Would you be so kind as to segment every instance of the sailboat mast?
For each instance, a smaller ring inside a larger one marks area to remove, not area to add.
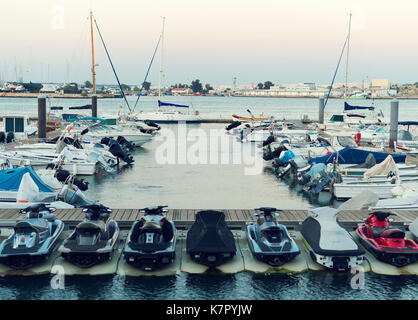
[[[92,70],[91,68],[92,73],[92,77],[93,93],[94,95],[96,92],[95,73],[95,69],[94,54],[94,50],[93,31],[93,20],[92,15],[93,17],[92,10],[90,10],[90,16],[91,34],[91,40],[92,58]]]
[[[345,82],[345,95],[347,98],[348,92],[348,74],[349,56],[350,41],[351,25],[351,19],[352,15],[350,12],[349,17],[349,26],[347,44],[347,58],[346,65]]]
[[[160,64],[160,69],[159,82],[158,97],[160,101],[161,93],[161,89],[163,73],[163,59],[164,41],[164,33],[165,21],[165,17],[161,17],[163,18],[163,25],[161,37],[161,45]]]

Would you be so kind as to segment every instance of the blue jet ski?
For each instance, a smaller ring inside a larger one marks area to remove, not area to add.
[[[256,222],[252,223],[247,226],[247,237],[249,246],[255,258],[272,266],[279,266],[291,260],[300,253],[300,251],[294,240],[290,236],[285,226],[278,223],[276,218],[279,214],[277,208],[265,207],[254,209],[260,213],[253,213],[257,218]]]
[[[64,223],[52,214],[56,209],[52,207],[48,207],[42,204],[35,204],[19,211],[26,215],[26,219],[17,222],[14,228],[14,232],[0,244],[0,261],[15,269],[27,269],[36,264],[47,260],[57,243],[58,239],[64,228]]]
[[[164,214],[167,211],[166,206],[147,207],[141,210],[145,215],[134,223],[131,228],[127,239],[127,243],[123,251],[124,257],[127,263],[137,268],[147,271],[151,271],[160,268],[173,262],[175,258],[176,230],[174,223],[168,220]]]

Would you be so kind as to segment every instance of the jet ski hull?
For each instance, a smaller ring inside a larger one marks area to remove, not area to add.
[[[163,220],[166,227],[166,232],[171,235],[166,237],[170,240],[156,243],[153,242],[156,238],[151,230],[145,231],[143,221],[138,220],[132,226],[128,236],[128,240],[123,252],[126,263],[136,268],[146,271],[151,271],[159,269],[174,262],[175,257],[176,231],[173,221]],[[145,234],[145,239],[152,239],[152,242],[139,242],[140,235],[135,235],[142,232]],[[156,219],[165,217],[162,215],[155,215]]]
[[[414,249],[411,247],[396,248],[392,248],[388,246],[383,246],[379,244],[372,238],[368,238],[365,233],[364,226],[360,226],[356,231],[357,235],[359,236],[360,242],[364,247],[374,255],[377,259],[395,266],[402,267],[414,263],[418,260],[418,249]]]
[[[338,210],[330,207],[323,207],[310,210],[308,218],[303,221],[301,231],[304,238],[304,243],[309,250],[312,260],[330,269],[338,271],[346,271],[363,263],[365,251],[361,247],[351,236],[345,229],[341,227],[337,221]]]
[[[236,253],[236,249],[234,237],[225,222],[225,217],[224,212],[208,210],[206,211],[199,211],[196,215],[196,219],[194,223],[187,233],[186,242],[186,252],[190,255],[191,259],[197,263],[211,267],[216,267],[232,259]]]
[[[152,271],[161,268],[174,262],[175,257],[175,253],[174,249],[169,250],[162,252],[147,253],[143,252],[139,252],[132,250],[126,250],[125,248],[124,255],[125,261],[130,265],[136,268],[146,271]]]
[[[290,261],[296,257],[300,252],[300,251],[293,239],[289,237],[286,230],[286,238],[279,243],[268,246],[263,243],[258,243],[255,238],[255,229],[253,224],[247,225],[247,238],[249,247],[253,255],[256,259],[268,264],[272,266],[280,266]]]
[[[5,264],[14,269],[25,270],[46,261],[49,257],[58,243],[58,239],[64,228],[64,223],[58,220],[53,223],[55,223],[55,230],[53,235],[45,240],[45,242],[41,245],[38,244],[31,248],[20,248],[14,249],[12,243],[15,235],[14,233],[7,239],[1,244],[0,253],[0,262]]]
[[[111,260],[113,253],[113,248],[108,252],[103,253],[89,252],[80,252],[62,253],[62,257],[69,262],[81,268],[89,268],[94,266],[105,262]]]

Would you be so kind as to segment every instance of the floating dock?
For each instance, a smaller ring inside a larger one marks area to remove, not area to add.
[[[56,249],[46,262],[27,270],[14,270],[0,263],[0,276],[13,275],[31,275],[54,274],[63,268],[65,275],[97,275],[116,274],[123,277],[128,276],[134,277],[143,276],[173,276],[182,272],[193,274],[202,274],[208,272],[209,268],[192,261],[186,251],[186,238],[187,230],[195,220],[195,215],[200,209],[170,209],[167,214],[167,218],[176,224],[177,232],[176,255],[175,261],[162,269],[154,271],[143,271],[132,267],[125,262],[122,252],[125,245],[128,231],[134,221],[140,219],[143,214],[137,209],[114,209],[110,216],[117,221],[121,229],[117,245],[111,260],[87,269],[77,267],[63,260]],[[255,259],[249,249],[244,228],[247,223],[254,221],[253,210],[243,209],[217,209],[225,213],[225,221],[234,234],[237,251],[233,259],[211,271],[226,274],[231,274],[245,271],[255,273],[268,275],[277,273],[288,274],[296,274],[310,271],[323,272],[333,272],[314,262],[311,258],[308,249],[305,245],[299,227],[302,221],[308,217],[308,210],[282,210],[278,221],[288,227],[290,235],[294,238],[301,252],[296,258],[280,267],[273,267]],[[370,272],[387,275],[418,275],[418,262],[401,268],[376,260],[372,254],[367,251],[361,270],[365,272]],[[1,230],[0,241],[12,233],[12,228],[17,221],[25,218],[25,214],[20,214],[18,209],[0,209],[0,226]],[[338,217],[340,223],[356,238],[354,229],[370,211],[364,210],[347,210],[340,213]],[[85,218],[81,208],[76,209],[59,209],[54,212],[57,218],[63,221],[68,228],[72,228]],[[398,210],[392,225],[406,227],[418,217],[418,210]],[[61,236],[58,246],[69,234],[71,230],[65,230]],[[412,234],[407,231],[407,237],[412,239]]]

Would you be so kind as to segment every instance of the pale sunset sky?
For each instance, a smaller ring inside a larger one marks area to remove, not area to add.
[[[330,83],[343,45],[348,32],[348,16],[352,13],[349,71],[349,82],[369,81],[374,78],[388,78],[393,83],[418,82],[418,0],[387,1],[383,0],[347,1],[323,0],[257,0],[154,0],[150,1],[132,0],[25,0],[9,1],[1,0],[0,21],[2,32],[2,41],[0,53],[0,75],[3,79],[14,81],[16,76],[26,81],[59,82],[70,81],[83,82],[91,79],[90,68],[91,62],[89,10],[92,9],[122,83],[137,84],[142,82],[162,28],[162,16],[166,17],[163,63],[165,78],[163,84],[188,83],[197,78],[202,82],[219,85],[232,83],[232,78],[236,76],[238,85],[253,84],[269,80],[275,83],[313,82],[320,83]],[[94,37],[98,84],[116,83],[96,29]],[[148,79],[154,86],[158,81],[160,56],[158,52]],[[344,56],[336,81],[343,82],[345,77],[345,60]]]

